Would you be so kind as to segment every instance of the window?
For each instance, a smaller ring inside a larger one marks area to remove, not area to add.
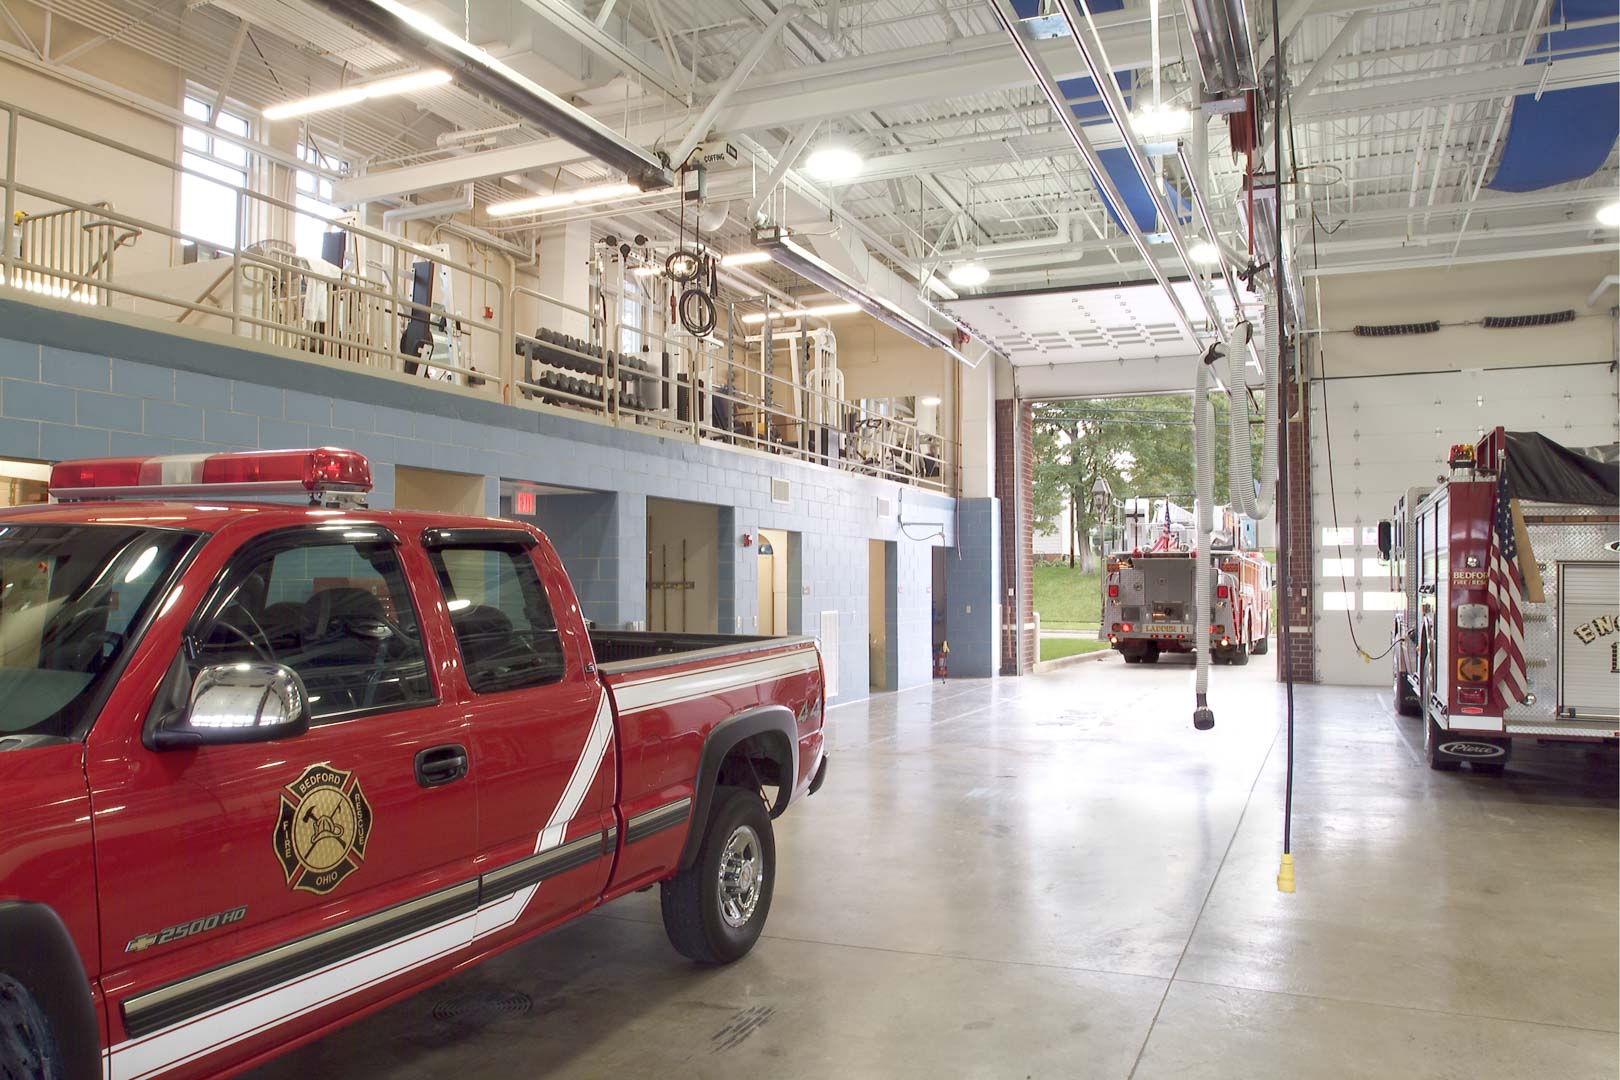
[[[1322,608],[1326,611],[1353,611],[1356,607],[1356,594],[1352,592],[1330,591],[1322,592]]]
[[[242,138],[248,137],[250,129],[246,118],[222,109],[212,128],[214,110],[210,102],[188,95],[183,102],[184,113],[198,122],[199,126],[186,126],[183,130],[182,165],[191,172],[182,173],[180,230],[188,240],[222,248],[235,246],[239,209],[238,189],[247,188],[248,151],[242,145],[216,137],[216,130]]]
[[[618,348],[621,354],[639,354],[643,346],[641,327],[643,307],[640,289],[632,277],[626,275],[624,282],[624,292],[621,302],[619,344]]]
[[[1375,557],[1364,557],[1361,561],[1362,577],[1372,577],[1387,576],[1389,572],[1387,565],[1380,559]]]
[[[351,529],[349,542],[331,542],[327,535],[284,538],[258,546],[229,568],[204,610],[204,623],[193,639],[201,665],[257,660],[285,664],[302,677],[315,721],[430,702],[434,698],[417,617],[394,546],[386,541],[355,538]]]
[[[433,550],[432,559],[443,593],[470,687],[480,694],[534,687],[559,681],[566,671],[560,638],[546,593],[527,549],[516,546],[491,547],[471,546]]]
[[[1392,611],[1405,609],[1406,603],[1406,594],[1399,592],[1363,592],[1362,597],[1363,609],[1367,611]]]
[[[1350,527],[1323,527],[1321,531],[1321,542],[1323,547],[1352,546],[1354,542],[1354,529]]]
[[[30,734],[74,738],[89,728],[102,683],[113,674],[129,640],[196,536],[190,533],[129,527],[13,524],[0,529],[0,693],[7,705],[0,713],[0,735]]]
[[[295,247],[298,254],[306,258],[323,258],[323,238],[329,228],[326,223],[342,212],[334,200],[334,185],[331,179],[317,172],[299,169],[295,177],[295,203],[299,210],[295,223]],[[302,143],[298,146],[298,159],[318,168],[332,172],[346,172],[347,162],[324,154],[314,145]]]
[[[1355,571],[1355,560],[1351,558],[1330,558],[1322,558],[1322,576],[1326,578],[1354,576]]]

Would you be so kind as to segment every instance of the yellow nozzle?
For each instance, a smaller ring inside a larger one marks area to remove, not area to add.
[[[1280,892],[1290,894],[1295,893],[1295,876],[1292,854],[1282,854],[1277,881],[1277,887]]]

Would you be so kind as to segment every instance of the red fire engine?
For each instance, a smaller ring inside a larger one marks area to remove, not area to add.
[[[1191,538],[1171,523],[1166,519],[1147,551],[1140,547],[1108,556],[1099,636],[1122,654],[1127,663],[1155,663],[1163,652],[1194,652],[1196,640],[1195,604],[1197,549],[1183,547]],[[1264,655],[1269,649],[1271,567],[1259,552],[1241,550],[1245,531],[1228,511],[1224,535],[1231,538],[1231,549],[1216,548],[1206,556],[1215,578],[1211,611],[1211,661],[1245,665],[1250,654]]]
[[[1396,615],[1392,649],[1395,705],[1403,715],[1425,717],[1426,755],[1431,768],[1450,771],[1466,760],[1478,771],[1501,772],[1516,737],[1594,741],[1620,738],[1620,520],[1615,445],[1575,451],[1539,435],[1496,429],[1476,443],[1452,447],[1449,474],[1434,487],[1411,487],[1396,504],[1392,519],[1379,523],[1379,552],[1390,565],[1392,589],[1405,593],[1405,605]]]

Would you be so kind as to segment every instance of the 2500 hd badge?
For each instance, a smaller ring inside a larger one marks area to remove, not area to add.
[[[12,1080],[147,1080],[235,1074],[626,894],[659,885],[665,931],[677,951],[701,965],[740,961],[760,938],[776,889],[811,885],[779,878],[772,820],[819,788],[826,775],[824,674],[813,639],[592,631],[556,552],[541,531],[517,521],[365,508],[370,465],[351,451],[327,449],[66,462],[52,469],[50,504],[0,508],[0,567],[26,567],[34,601],[0,604],[0,639],[15,643],[0,679],[0,1076]],[[299,495],[300,502],[232,502],[260,494]]]

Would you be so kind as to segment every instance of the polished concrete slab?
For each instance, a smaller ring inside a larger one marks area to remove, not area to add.
[[[767,933],[751,956],[724,970],[695,969],[665,944],[654,893],[630,897],[305,1048],[257,1074],[265,1080],[329,1075],[411,1077],[1144,1077],[1615,1077],[1620,1070],[1620,925],[1616,755],[1567,746],[1523,747],[1506,777],[1432,773],[1423,765],[1419,725],[1392,715],[1387,691],[1299,687],[1294,831],[1298,892],[1276,892],[1286,754],[1270,662],[1214,672],[1215,731],[1191,729],[1191,668],[1172,662],[1133,668],[1111,659],[1030,678],[938,684],[835,708],[829,715],[833,766],[825,789],[778,821],[779,879]]]

